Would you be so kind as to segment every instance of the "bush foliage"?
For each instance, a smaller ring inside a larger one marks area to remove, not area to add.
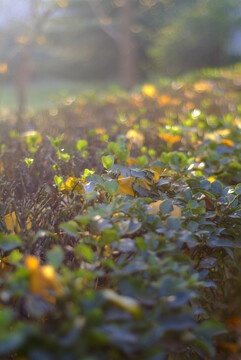
[[[64,107],[27,117],[20,123],[18,131],[11,129],[15,121],[14,115],[1,123],[0,187],[1,195],[0,250],[1,254],[0,271],[0,359],[118,360],[125,359],[160,360],[165,359],[234,359],[239,357],[240,347],[241,242],[240,238],[241,222],[240,81],[240,70],[221,70],[216,77],[174,83],[165,88],[159,89],[146,83],[141,93],[128,95],[123,93],[66,99]]]

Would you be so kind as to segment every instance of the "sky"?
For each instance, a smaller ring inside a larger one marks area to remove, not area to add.
[[[25,0],[0,0],[0,26],[4,26],[11,20],[24,18],[28,12],[28,2]]]

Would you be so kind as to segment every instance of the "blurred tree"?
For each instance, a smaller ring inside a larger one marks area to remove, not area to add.
[[[30,17],[29,22],[29,26],[28,31],[26,36],[22,35],[19,35],[16,40],[17,44],[24,45],[20,48],[15,57],[15,66],[13,76],[13,80],[16,86],[18,101],[19,114],[20,116],[25,112],[26,104],[26,95],[27,89],[33,70],[33,66],[32,59],[34,51],[37,45],[39,45],[41,41],[41,36],[44,26],[53,12],[54,8],[48,6],[43,10],[43,0],[29,0]]]
[[[4,48],[1,55],[0,63],[9,62],[9,73],[12,73],[17,90],[19,102],[19,113],[23,112],[26,101],[26,89],[33,71],[38,79],[46,77],[93,81],[106,80],[116,81],[118,77],[124,89],[130,90],[139,80],[147,79],[150,74],[177,74],[190,69],[211,65],[215,66],[225,63],[226,57],[226,47],[230,30],[234,25],[234,19],[231,12],[238,7],[239,0],[95,0],[18,0],[19,2],[10,4],[8,0],[0,0],[8,4],[8,8],[17,6],[20,2],[25,4],[26,13],[20,20],[5,25],[0,42]]]
[[[129,90],[136,84],[137,78],[137,44],[135,36],[132,30],[132,28],[134,21],[134,5],[138,5],[136,1],[122,0],[112,1],[111,3],[112,7],[116,7],[119,13],[118,15],[120,24],[120,28],[116,31],[112,24],[113,21],[112,18],[107,16],[104,9],[104,5],[101,1],[97,0],[90,0],[89,3],[102,28],[117,44],[119,51],[119,55],[120,77],[121,83],[124,89]]]
[[[65,11],[62,18],[61,17],[53,19],[52,26],[49,27],[52,51],[57,53],[68,59],[66,63],[72,63],[72,68],[73,72],[79,67],[79,75],[87,62],[89,69],[94,62],[93,70],[100,69],[98,76],[101,77],[101,70],[105,76],[110,74],[112,78],[117,71],[117,62],[120,81],[122,85],[126,90],[130,90],[137,82],[139,69],[148,58],[145,49],[147,43],[150,43],[152,33],[157,26],[161,26],[166,10],[171,5],[165,0],[78,0],[69,0],[66,4]],[[95,75],[96,71],[90,70],[89,74]],[[83,70],[81,76],[84,76]],[[99,66],[103,63],[103,67]]]
[[[37,46],[41,45],[45,41],[42,35],[43,29],[48,20],[54,12],[56,8],[56,1],[40,0],[25,0],[20,4],[21,16],[16,16],[16,12],[13,11],[12,18],[10,15],[6,20],[6,24],[2,29],[2,33],[4,40],[2,43],[2,50],[5,54],[5,58],[10,68],[13,82],[16,88],[19,119],[25,111],[26,105],[26,100],[27,88],[34,68],[33,61],[34,52]],[[11,9],[11,5],[7,3],[6,7],[9,11]]]
[[[166,19],[165,24],[157,29],[153,35],[153,40],[149,47],[149,54],[154,63],[154,70],[165,72],[168,75],[176,75],[192,69],[209,66],[218,66],[225,65],[228,59],[227,48],[232,27],[234,27],[234,12],[240,5],[239,0],[196,0],[186,1],[186,6],[176,7],[178,0],[173,0],[176,11],[171,11]]]

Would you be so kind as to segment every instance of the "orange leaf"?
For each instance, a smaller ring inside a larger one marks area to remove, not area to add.
[[[169,103],[170,103],[171,99],[171,97],[167,95],[162,95],[158,97],[157,101],[159,105],[165,105]]]
[[[162,134],[158,134],[159,138],[163,139],[165,142],[173,144],[180,141],[180,139],[181,139],[179,135],[164,134],[160,133]]]
[[[233,141],[232,141],[228,139],[222,139],[220,143],[221,145],[225,145],[229,147],[235,146],[234,145]]]
[[[232,353],[237,353],[239,349],[238,344],[234,343],[224,343],[226,342],[218,344],[218,347],[224,350],[226,350]]]
[[[8,69],[8,64],[6,63],[0,63],[0,74],[4,74],[7,73]]]
[[[138,165],[138,163],[136,159],[132,158],[128,158],[126,161],[129,166],[133,166]]]

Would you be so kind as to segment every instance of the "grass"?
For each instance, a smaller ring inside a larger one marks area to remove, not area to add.
[[[76,96],[81,93],[92,93],[96,91],[101,88],[101,85],[97,83],[96,84],[88,82],[79,83],[79,82],[59,80],[60,81],[47,81],[32,83],[29,87],[27,98],[30,109],[36,110],[47,109],[61,105],[67,97]],[[5,85],[0,83],[0,107],[10,109],[15,111],[17,107],[16,92],[14,86],[9,84]]]

